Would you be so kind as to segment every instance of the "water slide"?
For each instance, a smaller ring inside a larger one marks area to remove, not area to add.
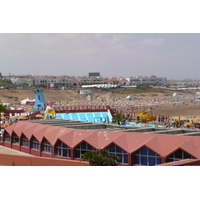
[[[137,116],[140,117],[140,120],[136,121],[135,123],[143,122],[148,121],[153,121],[157,119],[157,117],[149,115],[145,115],[150,112],[152,111],[150,110],[146,111],[143,111],[138,113]]]
[[[49,119],[51,115],[51,118],[56,118],[56,114],[54,109],[48,106],[47,107],[45,111],[44,119]]]

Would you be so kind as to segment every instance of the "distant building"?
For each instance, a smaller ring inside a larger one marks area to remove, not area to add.
[[[94,76],[100,76],[100,72],[90,72],[89,75],[89,77]]]
[[[167,77],[157,77],[154,75],[153,75],[149,77],[145,76],[141,76],[141,75],[139,76],[137,75],[133,77],[132,76],[129,78],[125,78],[129,81],[129,85],[148,85],[159,86],[163,86],[167,85]]]
[[[126,85],[145,85],[160,86],[164,86],[168,84],[167,81],[167,77],[158,77],[154,75],[150,76],[151,77],[141,75],[131,76],[129,78],[119,77],[121,78],[114,77],[110,78],[106,77],[105,78],[101,76],[99,72],[91,72],[90,71],[89,76],[60,76],[38,76],[36,77],[30,76],[28,80],[29,82],[29,86],[46,85],[48,85],[53,84],[55,88],[59,88],[66,87],[66,88],[71,87],[75,87],[83,85],[87,85],[106,84],[115,84],[123,86]],[[17,79],[16,81],[22,81],[22,78],[21,80]]]

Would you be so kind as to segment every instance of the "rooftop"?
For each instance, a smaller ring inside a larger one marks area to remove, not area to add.
[[[42,119],[38,120],[29,120],[25,122],[36,123],[45,125],[56,126],[66,128],[78,129],[87,130],[99,130],[103,131],[104,130],[108,131],[123,132],[145,133],[148,134],[163,134],[172,135],[191,136],[200,136],[200,129],[181,129],[179,128],[175,129],[163,128],[143,127],[125,126],[121,126],[112,124],[96,123],[80,121],[72,120],[59,119],[55,119],[45,120]]]
[[[40,144],[45,139],[54,147],[58,141],[65,143],[68,147],[74,149],[83,142],[85,142],[92,146],[94,149],[106,148],[110,145],[114,144],[119,147],[127,153],[133,154],[135,152],[145,146],[162,157],[165,158],[179,150],[183,151],[195,158],[200,159],[200,137],[191,136],[194,134],[199,135],[198,130],[192,129],[190,130],[174,129],[148,128],[123,127],[115,125],[110,125],[94,123],[88,123],[76,121],[64,120],[41,120],[35,121],[20,121],[10,126],[5,129],[5,133],[13,137],[13,135],[17,135],[20,139],[24,135],[29,141],[34,137]]]

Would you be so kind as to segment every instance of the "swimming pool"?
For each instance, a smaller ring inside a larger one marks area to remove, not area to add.
[[[141,124],[143,123],[135,123],[131,122],[127,122],[123,125],[126,126],[131,126],[132,125],[136,127],[142,127]],[[163,125],[156,125],[156,127],[161,128],[167,128]],[[146,127],[155,127],[155,125],[153,124],[147,124],[150,125]]]
[[[78,113],[56,113],[56,119],[66,119],[71,120],[84,121],[91,122],[102,123],[111,124],[112,122],[112,116],[109,110],[106,112],[88,112],[82,113],[84,112]]]

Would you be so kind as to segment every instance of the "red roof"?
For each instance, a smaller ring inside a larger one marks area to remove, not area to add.
[[[118,81],[117,78],[113,77],[108,81]]]
[[[75,78],[77,77],[70,77],[71,81],[73,82],[77,82],[79,81]]]
[[[81,79],[88,79],[88,77],[84,76],[82,77],[79,78]]]
[[[196,158],[200,158],[200,137],[196,136],[185,136],[175,135],[155,134],[137,133],[129,132],[118,132],[103,130],[83,130],[67,128],[39,124],[21,121],[6,128],[5,131],[12,136],[14,131],[20,138],[23,133],[29,140],[33,135],[40,143],[45,137],[51,145],[55,145],[58,139],[63,142],[70,147],[73,148],[80,144],[81,142],[85,141],[96,149],[105,148],[112,143],[116,144],[118,146],[128,153],[132,153],[145,146],[152,150],[161,156],[166,157],[173,153],[179,149],[181,149]]]
[[[37,77],[31,76],[30,75],[29,79],[35,79]]]
[[[52,77],[47,77],[47,79],[55,79],[55,77],[51,76]]]
[[[120,81],[126,81],[128,80],[124,78],[120,78]]]

